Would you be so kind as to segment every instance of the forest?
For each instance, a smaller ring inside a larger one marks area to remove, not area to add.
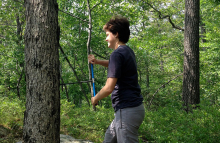
[[[136,56],[139,84],[141,88],[141,93],[144,98],[144,104],[146,111],[144,121],[139,130],[139,143],[181,142],[192,143],[198,142],[205,143],[217,143],[220,139],[220,33],[220,0],[214,0],[106,0],[52,0],[48,3],[43,0],[34,1],[30,0],[0,0],[0,18],[0,135],[0,142],[7,143],[13,143],[27,137],[30,120],[27,116],[31,114],[43,126],[39,119],[44,119],[44,113],[35,115],[38,106],[44,108],[43,112],[52,106],[55,113],[56,118],[50,118],[46,124],[51,124],[60,120],[59,126],[46,130],[52,134],[66,134],[78,139],[85,139],[97,143],[101,143],[104,138],[105,132],[114,117],[114,111],[111,104],[111,97],[103,98],[96,107],[92,107],[90,99],[93,93],[90,64],[88,62],[88,54],[94,54],[96,58],[108,60],[112,52],[105,41],[106,35],[102,28],[112,16],[120,15],[127,18],[130,22],[131,35],[127,45],[132,48]],[[107,68],[97,65],[93,65],[95,84],[95,91],[98,92],[105,84],[107,77]],[[48,11],[52,10],[48,29],[47,24],[41,30],[41,24],[46,22],[40,22],[41,18],[50,13],[39,10],[44,3],[48,4]],[[42,73],[39,67],[48,65],[48,77],[39,79],[37,73]],[[50,48],[41,48],[48,46],[39,43],[47,36],[54,36],[51,41],[44,40],[49,43]],[[34,41],[30,36],[32,32],[45,34],[43,38],[36,35]],[[56,102],[46,104],[47,97]],[[51,50],[51,55],[48,56],[48,51],[54,46],[56,50]],[[50,96],[50,86],[54,95]],[[190,11],[195,18],[189,17]],[[29,63],[34,59],[33,66]],[[36,98],[40,100],[35,104]],[[55,9],[50,7],[56,5]],[[53,60],[53,56],[58,59]],[[32,13],[38,11],[39,13]]]

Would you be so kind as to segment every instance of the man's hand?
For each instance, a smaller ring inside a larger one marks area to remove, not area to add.
[[[92,64],[96,64],[97,60],[96,60],[94,55],[90,54],[89,56],[88,54],[88,61]]]
[[[95,97],[92,97],[91,100],[92,105],[94,106],[98,105],[98,101],[95,100]]]

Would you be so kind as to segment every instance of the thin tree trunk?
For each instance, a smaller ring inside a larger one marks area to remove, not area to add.
[[[69,95],[68,94],[68,90],[66,84],[65,85],[62,77],[61,76],[61,80],[63,84],[61,85],[63,85],[65,89],[66,95],[68,102],[70,102]]]
[[[206,38],[205,33],[206,35],[206,29],[204,21],[203,23],[201,16],[200,18],[200,22],[201,36],[200,34],[202,43],[206,43],[208,41],[204,38]],[[203,50],[205,50],[204,48]]]
[[[20,95],[20,83],[24,73],[24,67],[21,72],[20,76],[17,83],[17,94],[18,98],[22,97]]]
[[[22,26],[23,22],[20,22],[20,20],[19,15],[16,15],[16,19],[17,29],[17,39],[18,37],[17,41],[16,39],[18,46],[19,49],[21,47],[22,33]],[[24,73],[24,67],[22,66],[23,69],[22,70],[20,76],[19,74],[19,78],[17,84],[17,88],[16,86],[17,90],[17,95],[19,99],[20,97],[20,89],[19,85],[20,87],[20,82]],[[17,65],[18,67],[18,62]],[[18,70],[17,67],[16,69]],[[22,62],[23,64],[23,61]]]
[[[60,29],[58,25],[58,5],[56,0],[25,0],[26,18],[26,27],[24,39],[25,39],[25,43],[26,83],[26,110],[24,116],[23,139],[25,143],[60,143],[60,90],[59,92],[60,87],[59,53],[58,49],[59,45],[59,35]]]
[[[146,84],[147,90],[147,94],[149,94],[150,83],[148,82],[150,81],[149,76],[149,67],[147,63],[146,70]]]
[[[22,27],[22,22],[20,22],[20,20],[19,15],[16,15],[17,31],[18,42],[19,44],[22,39],[21,32],[22,32],[22,28],[21,25]]]
[[[89,55],[91,51],[90,45],[91,39],[92,24],[92,21],[91,12],[89,0],[87,0],[87,7],[89,15],[89,25],[88,34],[87,49],[87,55]],[[91,65],[88,61],[89,76],[89,80],[92,80],[91,71]],[[92,98],[94,93],[92,83],[90,81],[91,96]],[[96,110],[96,108],[97,107],[93,106],[93,109]]]

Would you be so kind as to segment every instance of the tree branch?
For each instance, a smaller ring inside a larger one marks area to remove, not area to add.
[[[80,20],[84,22],[90,23],[88,22],[90,21],[87,21],[78,17],[73,15],[73,14],[66,12],[60,9],[58,10],[60,11],[71,16]]]
[[[169,15],[164,15],[166,16],[162,15],[162,13],[158,10],[153,6],[153,5],[148,2],[146,2],[150,7],[154,9],[159,15],[159,19],[163,19],[167,18],[170,23],[171,24],[173,28],[178,29],[182,31],[184,31],[184,29],[174,24],[172,20],[171,21],[171,16]],[[144,0],[141,1],[145,2]]]
[[[60,77],[60,78],[62,82],[62,84],[59,84],[63,86],[64,84],[66,95],[68,102],[70,102],[70,101],[67,88],[66,83],[65,85],[62,77]],[[63,88],[62,89],[63,91]]]
[[[179,75],[178,75],[172,79],[168,81],[168,82],[164,84],[160,87],[159,87],[155,93],[154,93],[150,102],[148,106],[149,110],[151,105],[152,103],[152,99],[153,101],[155,94],[156,96],[156,92],[157,94],[161,88],[165,87],[166,84],[168,84],[175,79],[180,76],[184,74],[182,73]]]
[[[87,80],[89,81],[82,81],[70,83],[63,83],[59,85],[67,85],[72,84],[85,83],[92,82],[92,80]]]
[[[64,56],[65,60],[67,61],[75,76],[78,82],[80,82],[80,80],[78,76],[76,71],[70,62],[63,50],[61,46],[59,46],[59,48],[61,52]],[[90,106],[90,103],[83,88],[82,85],[82,83],[79,83],[81,90],[83,93],[83,94],[85,97],[87,101],[89,106]]]
[[[98,57],[102,58],[103,59],[107,60],[107,58],[102,56],[99,54],[93,51],[91,52]]]
[[[97,6],[103,2],[103,0],[101,0],[101,1],[91,8],[91,11]]]
[[[77,63],[77,65],[80,69],[82,74],[83,74],[84,78],[86,78],[86,75],[83,71],[80,65]],[[74,55],[75,61],[78,61],[75,53]],[[90,88],[89,82],[88,84],[87,82],[88,88]],[[67,43],[69,46],[70,47],[73,49],[70,45],[71,44]]]

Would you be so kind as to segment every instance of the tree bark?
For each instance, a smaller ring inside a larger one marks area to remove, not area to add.
[[[24,116],[23,139],[25,143],[60,143],[60,93],[59,88],[60,84],[59,57],[58,46],[59,48],[59,37],[60,29],[58,25],[58,5],[56,0],[25,0],[26,16],[26,27],[24,39],[25,39],[25,61],[26,65],[25,69],[26,73],[26,110]]]
[[[195,105],[200,103],[199,79],[200,74],[199,71],[199,17],[200,1],[198,0],[185,0],[185,21],[184,42],[184,62],[183,83],[183,105],[186,111],[190,111],[192,109],[188,106],[190,105],[194,105],[192,106],[196,107]]]

